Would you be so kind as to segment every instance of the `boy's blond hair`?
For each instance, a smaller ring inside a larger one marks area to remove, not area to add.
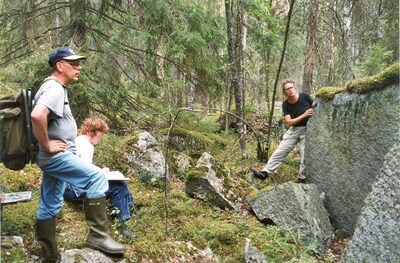
[[[80,132],[81,135],[96,135],[96,132],[101,132],[106,133],[108,130],[109,132],[109,127],[105,121],[100,118],[96,116],[90,116],[83,121]]]

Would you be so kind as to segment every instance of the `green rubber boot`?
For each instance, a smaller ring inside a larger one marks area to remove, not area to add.
[[[84,201],[84,208],[85,212],[86,220],[90,228],[90,231],[85,242],[88,247],[101,251],[107,254],[123,254],[125,251],[125,246],[115,241],[108,233],[108,228],[106,210],[106,200],[105,196],[100,198],[90,199],[86,198]]]
[[[58,251],[56,239],[55,234],[55,218],[47,220],[37,220],[36,225],[36,237],[41,246],[41,262],[49,263],[60,262],[61,260],[61,256]]]

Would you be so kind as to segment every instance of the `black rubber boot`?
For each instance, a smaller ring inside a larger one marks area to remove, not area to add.
[[[61,256],[58,251],[56,239],[55,234],[55,218],[47,220],[37,220],[36,225],[36,237],[41,246],[41,262],[50,263],[57,262],[61,262]]]
[[[86,198],[84,201],[84,208],[85,212],[86,220],[90,228],[90,231],[87,238],[85,243],[89,247],[103,252],[109,254],[123,254],[125,251],[125,246],[115,241],[108,233],[108,228],[106,210],[106,197],[91,199]]]

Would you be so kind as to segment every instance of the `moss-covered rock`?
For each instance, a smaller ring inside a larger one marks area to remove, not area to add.
[[[186,182],[186,191],[189,196],[196,197],[212,204],[223,209],[234,209],[234,206],[225,198],[224,194],[230,186],[228,175],[225,169],[222,168],[211,155],[205,152],[198,161],[196,165],[188,174]]]
[[[227,144],[226,140],[215,134],[190,130],[178,127],[175,127],[170,134],[170,147],[176,151],[183,152],[192,157],[199,157],[205,151],[218,151],[224,149]],[[166,135],[168,134],[168,129],[161,130],[161,134]]]
[[[385,154],[396,141],[399,130],[399,99],[398,64],[387,69],[377,76],[355,81],[350,85],[354,92],[345,92],[338,94],[331,100],[321,100],[308,124],[305,145],[305,164],[307,168],[307,182],[315,183],[321,191],[326,194],[326,206],[329,212],[332,224],[348,236],[352,235],[358,217],[363,208],[365,198],[371,190],[371,186],[375,181],[382,167]],[[386,83],[386,87],[380,86]],[[387,83],[388,79],[393,82]]]
[[[318,90],[315,95],[319,98],[329,100],[334,99],[335,95],[346,91],[352,93],[362,94],[374,91],[382,90],[391,84],[399,83],[400,62],[397,62],[384,70],[380,73],[375,75],[362,78],[352,81],[341,87],[325,87]]]
[[[356,93],[361,94],[373,91],[382,90],[388,86],[395,83],[399,83],[399,70],[400,63],[395,63],[378,74],[377,75],[365,77],[351,82],[346,85],[347,91]]]
[[[336,94],[340,93],[345,91],[347,89],[344,87],[325,87],[320,89],[316,92],[315,96],[320,98],[329,100],[333,99]]]

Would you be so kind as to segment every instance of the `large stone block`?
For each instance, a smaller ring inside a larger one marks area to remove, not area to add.
[[[400,262],[400,252],[399,248],[400,238],[400,166],[399,162],[400,158],[400,144],[398,144],[387,154],[383,168],[376,183],[373,185],[371,193],[367,197],[361,214],[357,222],[355,232],[342,257],[341,262],[372,262],[376,263],[381,262]]]
[[[357,218],[360,214],[364,201],[377,177],[384,162],[384,157],[395,141],[399,129],[400,117],[398,104],[400,104],[398,84],[394,84],[380,90],[363,94],[345,93],[338,94],[331,100],[320,100],[314,116],[309,120],[305,146],[305,162],[307,169],[307,181],[316,184],[320,191],[326,193],[326,201],[325,205],[329,213],[332,224],[349,237],[353,234]]]

